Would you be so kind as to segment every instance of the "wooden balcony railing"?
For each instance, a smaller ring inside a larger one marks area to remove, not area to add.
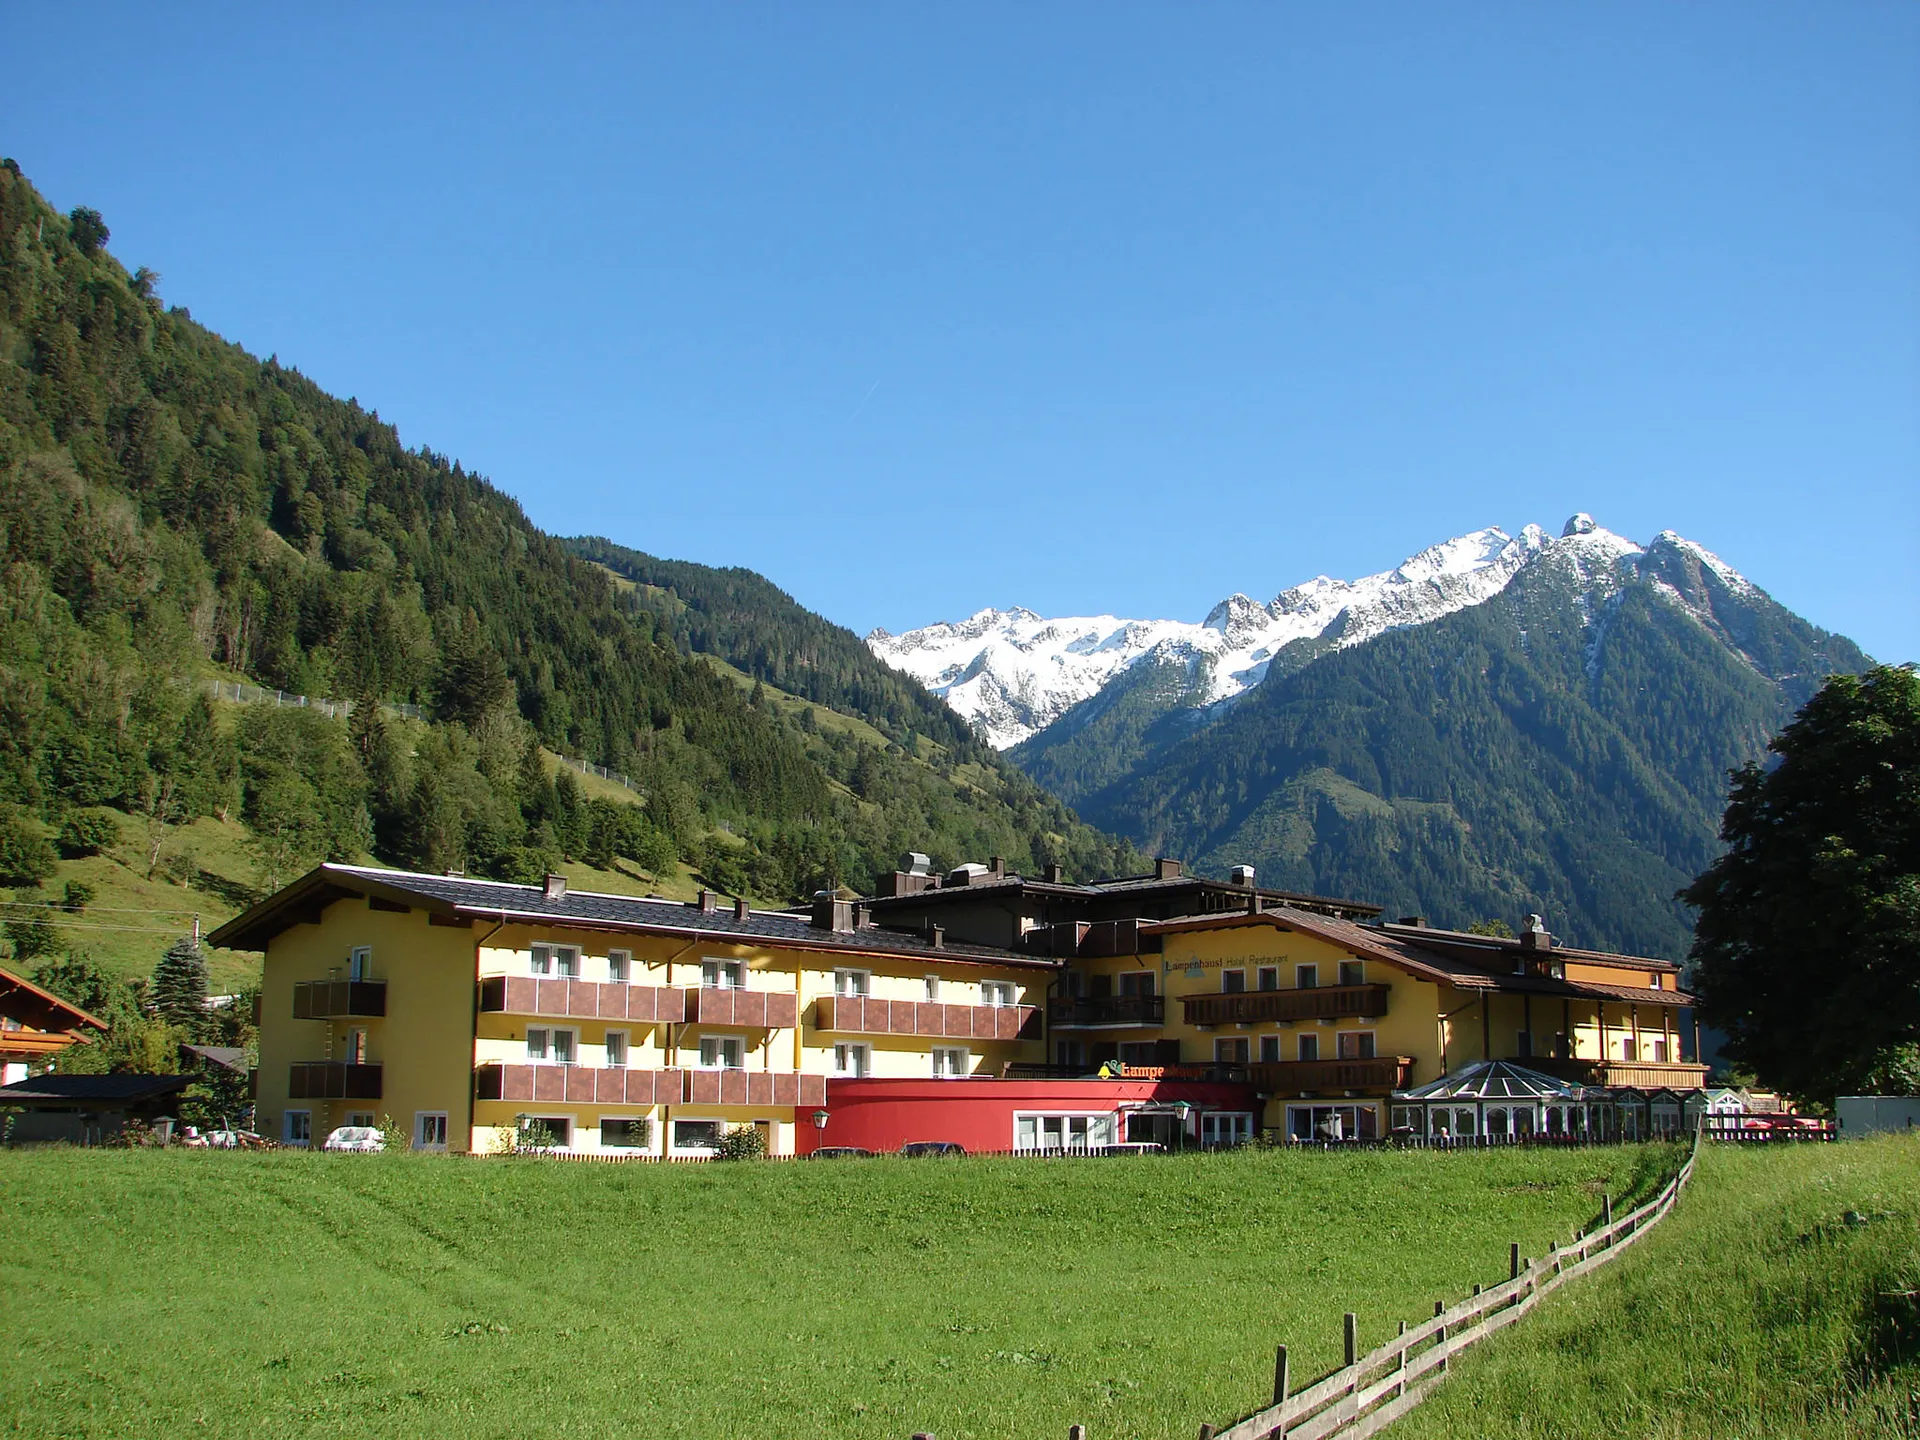
[[[1352,985],[1180,996],[1187,1024],[1199,1026],[1350,1017],[1372,1018],[1387,1015],[1390,986],[1383,984]]]
[[[1275,1093],[1345,1091],[1380,1093],[1405,1088],[1410,1081],[1414,1060],[1405,1056],[1377,1056],[1368,1058],[1298,1061],[1258,1062],[1249,1067],[1251,1081],[1258,1089]]]
[[[685,990],[685,1022],[699,1024],[791,1029],[798,1025],[798,996],[792,992],[760,991],[739,988],[715,987]]]
[[[295,1062],[289,1067],[289,1099],[382,1099],[382,1066],[378,1064],[355,1064],[342,1061]]]
[[[385,1017],[387,982],[364,980],[333,980],[297,983],[293,988],[292,1018],[317,1020],[348,1017]]]
[[[524,976],[494,976],[479,981],[479,1002],[482,1013],[504,1013],[665,1023],[678,1023],[685,1019],[688,990],[571,979]]]
[[[1121,995],[1094,998],[1084,997],[1057,997],[1049,1001],[1049,1020],[1055,1027],[1076,1028],[1115,1026],[1159,1026],[1165,1022],[1165,997],[1157,995]]]
[[[858,996],[823,996],[815,1001],[815,1028],[825,1032],[923,1036],[946,1039],[973,1039],[1003,1041],[1040,1038],[1039,1008],[1019,1005],[1000,1006],[960,1005]]]
[[[475,1097],[484,1100],[531,1101],[566,1103],[644,1105],[684,1103],[687,1072],[681,1069],[598,1068],[572,1065],[488,1064],[475,1069]]]
[[[818,1075],[725,1069],[688,1071],[687,1099],[685,1103],[818,1108],[826,1104],[826,1077]]]
[[[1513,1057],[1512,1063],[1578,1084],[1608,1087],[1630,1087],[1642,1089],[1704,1089],[1708,1068],[1703,1065],[1679,1062],[1552,1058],[1535,1057]]]

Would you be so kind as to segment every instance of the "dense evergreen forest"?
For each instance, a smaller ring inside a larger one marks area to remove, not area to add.
[[[976,743],[946,707],[873,662],[850,666],[839,632],[748,573],[673,566],[609,546],[583,555],[533,526],[512,499],[455,460],[407,447],[376,413],[328,395],[278,359],[258,360],[160,301],[158,275],[126,271],[107,251],[107,222],[90,210],[55,213],[8,160],[0,178],[0,884],[31,887],[50,872],[53,847],[84,854],[118,824],[156,833],[206,814],[247,824],[263,888],[331,856],[528,879],[571,857],[657,869],[682,858],[720,890],[781,902],[837,882],[864,888],[906,848],[951,863],[998,853],[1023,868],[1054,860],[1087,875],[1136,864],[1131,848],[1089,829],[1031,780]],[[212,703],[200,682],[216,676],[354,702],[353,717]],[[636,780],[636,804],[585,798],[567,771],[554,775],[542,748],[616,767]],[[822,724],[812,707],[775,703],[766,686],[863,718],[878,732]],[[720,645],[766,683],[750,690],[688,651]],[[608,570],[625,556],[651,567],[644,589],[625,586]],[[382,704],[419,705],[421,719],[400,718]]]

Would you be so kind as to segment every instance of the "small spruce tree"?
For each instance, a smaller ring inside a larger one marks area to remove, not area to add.
[[[152,1008],[158,1017],[195,1035],[205,1026],[207,1018],[206,1003],[208,989],[207,970],[204,956],[196,940],[183,936],[167,950],[154,970],[149,993]]]

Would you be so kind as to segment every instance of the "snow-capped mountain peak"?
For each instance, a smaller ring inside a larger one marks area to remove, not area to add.
[[[1191,678],[1191,704],[1208,705],[1230,700],[1264,678],[1274,658],[1290,645],[1303,645],[1295,659],[1363,643],[1388,630],[1423,624],[1493,598],[1525,567],[1537,561],[1562,566],[1581,591],[1601,598],[1618,590],[1656,550],[1671,557],[1675,578],[1661,587],[1695,614],[1687,578],[1706,570],[1739,595],[1753,593],[1753,586],[1705,549],[1665,531],[1648,548],[1604,529],[1583,511],[1568,520],[1557,540],[1537,525],[1526,525],[1516,537],[1495,526],[1480,529],[1423,550],[1389,571],[1350,581],[1321,576],[1286,589],[1265,605],[1239,592],[1215,604],[1201,623],[1097,616],[1046,619],[1025,608],[986,609],[960,622],[941,622],[897,635],[875,629],[866,640],[878,658],[918,679],[968,717],[998,749],[1030,737],[1140,663],[1180,664]]]

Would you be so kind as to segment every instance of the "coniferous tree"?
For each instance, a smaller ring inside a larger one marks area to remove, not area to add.
[[[169,947],[155,967],[148,992],[149,1002],[157,1017],[197,1037],[207,1024],[208,977],[204,955],[198,943],[190,937],[183,937]]]

